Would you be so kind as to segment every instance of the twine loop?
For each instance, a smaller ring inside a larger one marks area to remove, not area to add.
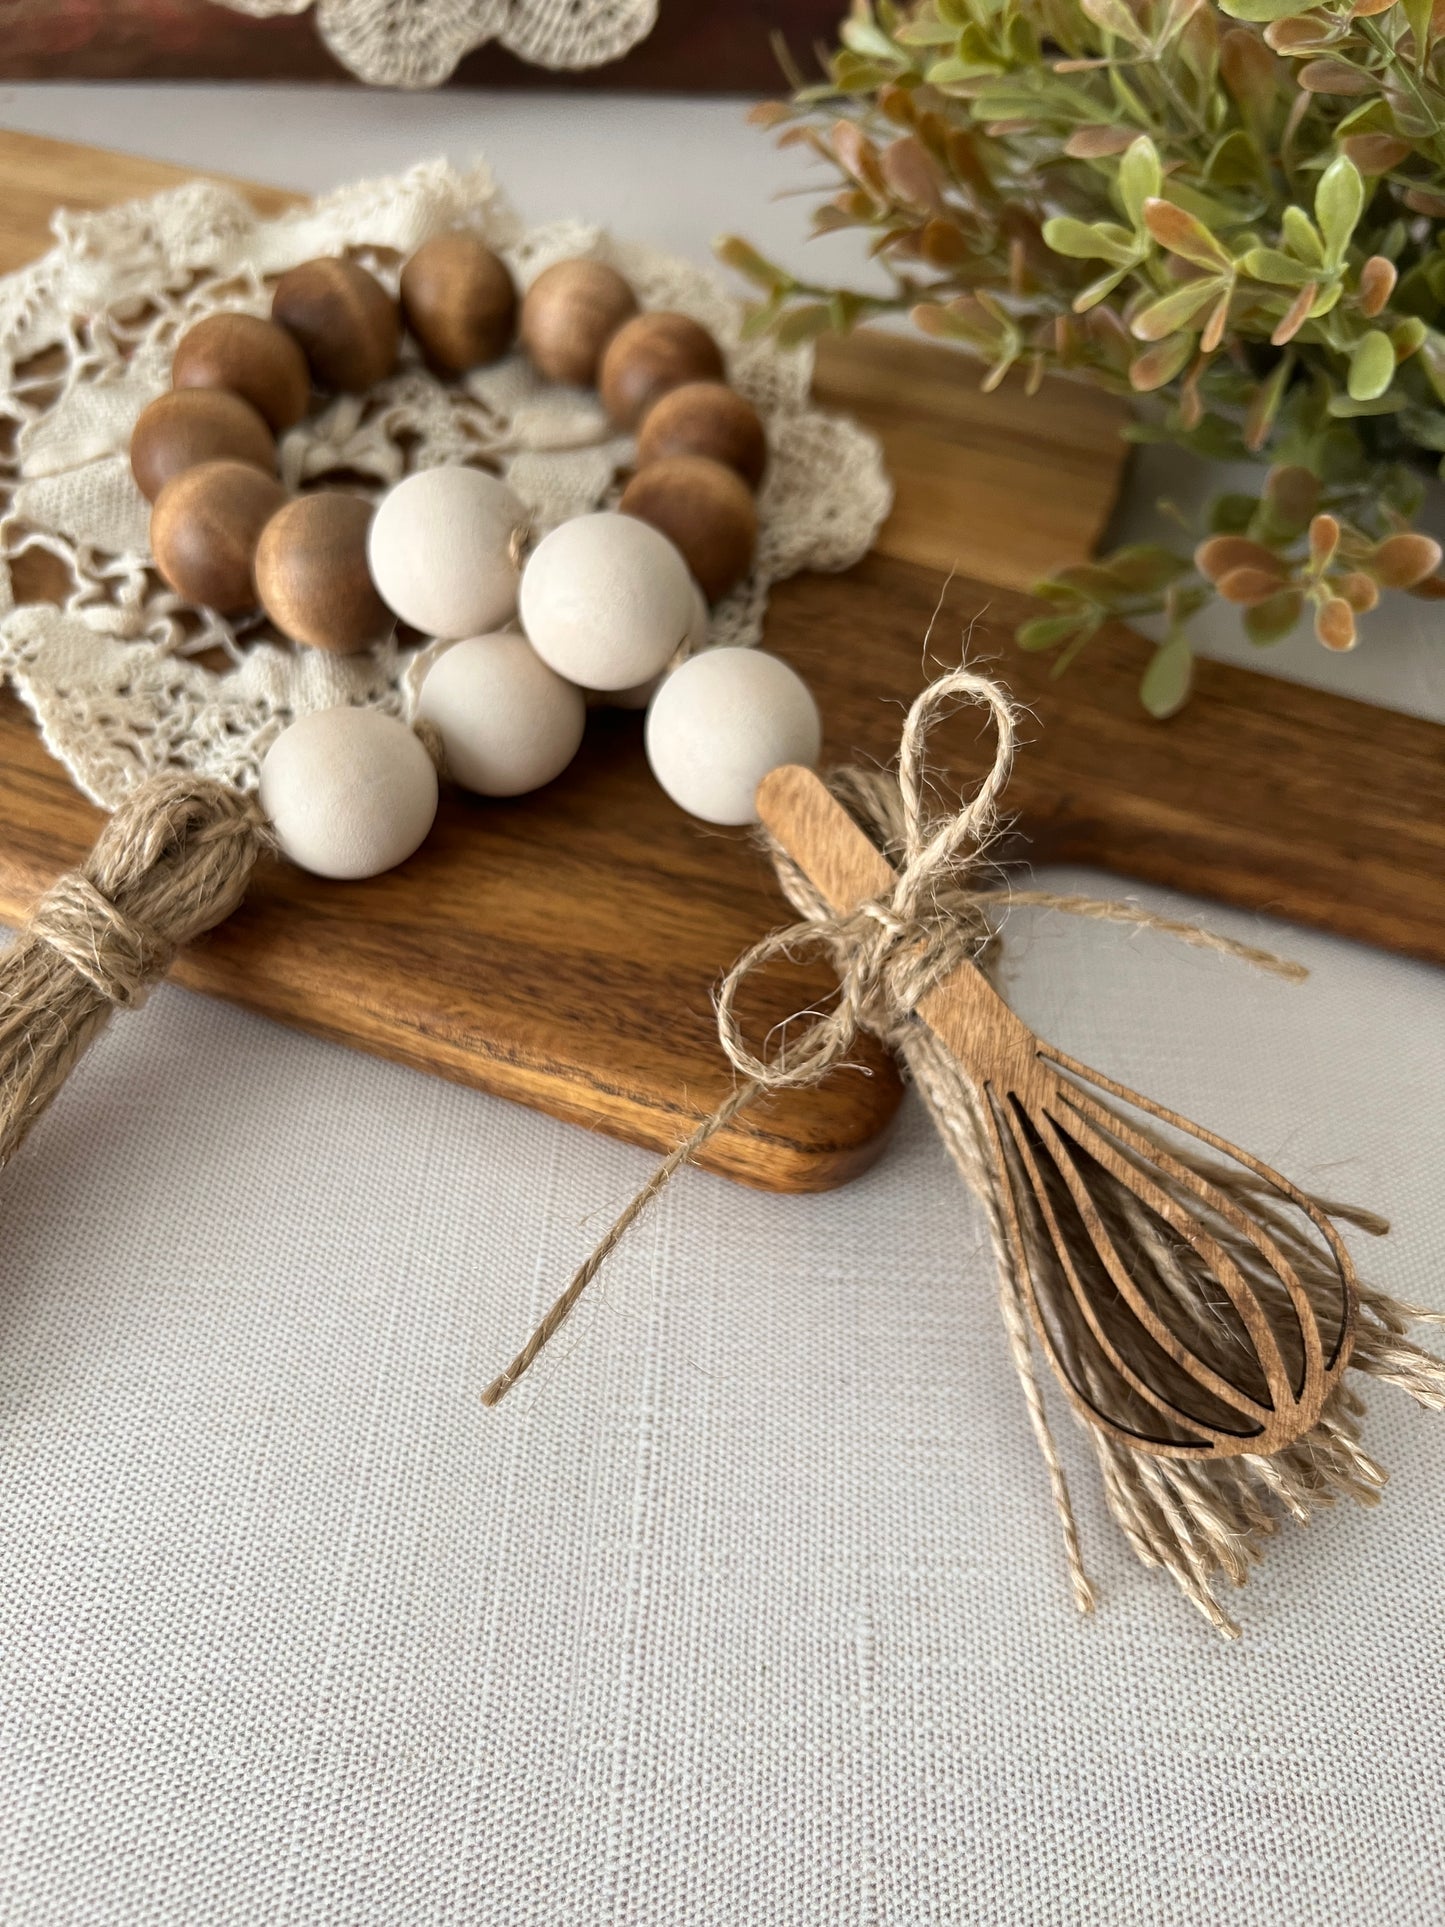
[[[1016,739],[1013,709],[998,685],[962,667],[924,689],[907,714],[896,776],[857,770],[842,772],[833,780],[841,799],[893,862],[893,889],[840,915],[821,898],[815,885],[771,839],[768,850],[783,887],[804,920],[769,934],[745,953],[721,981],[716,1000],[720,1042],[736,1072],[764,1093],[800,1088],[818,1081],[847,1060],[862,1029],[895,1049],[912,1024],[916,1004],[934,984],[989,945],[994,929],[969,876],[997,827],[997,801],[1012,771]],[[780,957],[795,961],[819,950],[831,961],[840,986],[833,1006],[799,1031],[781,1026],[770,1050],[758,1054],[744,1040],[737,1012],[738,994],[751,975]],[[987,712],[995,732],[994,764],[972,798],[944,817],[927,814],[926,753],[930,732],[959,703],[975,703]]]

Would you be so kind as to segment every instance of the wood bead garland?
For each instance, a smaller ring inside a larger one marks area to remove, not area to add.
[[[254,605],[256,598],[252,566],[263,527],[287,499],[278,480],[245,463],[223,459],[188,468],[167,483],[156,500],[150,522],[151,548],[158,571],[170,587],[187,600],[228,614]]]
[[[370,503],[358,496],[335,489],[295,497],[269,519],[260,535],[254,565],[255,586],[262,607],[283,634],[295,642],[338,654],[352,654],[386,637],[393,625],[392,614],[377,592],[367,563],[367,536],[374,515]]]
[[[673,388],[656,401],[643,417],[638,434],[638,466],[681,454],[705,456],[734,470],[751,489],[756,490],[762,480],[767,460],[766,436],[759,413],[746,399],[720,381],[695,381]]]
[[[750,494],[767,460],[757,411],[722,384],[723,357],[708,332],[684,314],[639,313],[631,288],[599,261],[561,262],[536,279],[519,310],[508,266],[469,231],[433,237],[401,269],[399,302],[351,260],[310,260],[279,278],[270,321],[246,313],[207,316],[179,342],[170,391],[141,414],[132,439],[136,481],[155,497],[151,536],[156,567],[178,595],[226,614],[259,604],[279,631],[301,645],[344,655],[384,639],[396,619],[449,644],[431,665],[417,701],[418,722],[434,729],[454,780],[487,796],[515,796],[554,779],[578,751],[590,692],[615,706],[650,706],[648,746],[660,779],[682,805],[717,822],[751,821],[756,776],[769,757],[816,754],[816,710],[782,663],[726,666],[688,677],[671,696],[670,665],[706,641],[707,600],[725,593],[749,566],[758,525]],[[519,324],[522,344],[544,377],[600,382],[604,404],[618,424],[643,423],[637,470],[617,511],[581,515],[551,531],[520,571],[528,534],[525,506],[499,477],[464,464],[421,470],[396,485],[376,508],[347,490],[321,489],[290,500],[276,478],[276,438],[303,416],[314,386],[362,393],[396,365],[403,315],[430,366],[456,375],[505,353]],[[345,708],[304,715],[278,738],[262,765],[260,798],[286,855],[319,876],[360,879],[404,860],[428,832],[437,804],[435,767],[415,733],[380,711]],[[519,606],[525,635],[503,628]]]
[[[130,444],[131,469],[139,489],[153,503],[169,480],[202,462],[227,460],[243,462],[266,474],[276,474],[277,448],[269,427],[252,405],[239,396],[219,390],[185,389],[160,395],[147,405],[136,421]]]
[[[469,231],[439,234],[423,244],[408,260],[399,276],[402,317],[430,364],[442,375],[453,377],[498,359],[511,345],[516,326],[517,294],[509,269],[500,257]]]
[[[172,363],[172,383],[175,390],[194,389],[227,391],[247,401],[263,418],[274,434],[281,434],[301,420],[310,404],[311,380],[307,361],[295,337],[284,327],[255,315],[237,312],[210,314],[192,327],[178,343]]]
[[[357,393],[370,389],[394,370],[402,334],[397,304],[369,271],[344,258],[322,258],[303,263],[282,275],[273,291],[272,317],[294,336],[305,356],[318,387]]]
[[[542,271],[528,288],[521,307],[520,332],[522,347],[538,372],[549,380],[587,386],[595,383],[603,351],[617,330],[638,312],[636,297],[624,278],[613,268],[594,260],[561,261]]]
[[[664,533],[678,550],[710,603],[719,600],[748,573],[756,545],[758,522],[752,495],[735,470],[701,455],[686,454],[663,457],[640,469],[629,482],[618,504],[623,514],[637,517]]]
[[[721,380],[725,371],[720,350],[708,331],[689,316],[664,310],[637,315],[614,334],[604,350],[598,376],[599,395],[610,418],[622,428],[634,428],[660,396],[687,382]]]

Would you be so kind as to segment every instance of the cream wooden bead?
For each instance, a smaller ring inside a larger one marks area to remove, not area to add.
[[[274,825],[282,852],[301,867],[325,878],[354,880],[376,876],[412,856],[432,826],[439,798],[435,768],[415,733],[395,718],[379,710],[341,707],[304,714],[275,740],[261,765],[258,800]]]
[[[470,638],[454,643],[433,663],[425,679],[418,704],[418,716],[436,728],[442,738],[447,774],[463,787],[483,795],[514,796],[540,788],[560,774],[575,757],[586,725],[584,693],[545,665],[522,634],[504,633]]]
[[[554,529],[536,548],[523,573],[519,602],[523,629],[542,660],[568,680],[599,691],[625,690],[658,674],[685,638],[695,609],[693,585],[682,557],[663,534],[637,519],[604,511],[581,516]]]
[[[684,810],[711,823],[736,826],[757,821],[755,790],[769,771],[786,763],[816,764],[821,746],[821,724],[815,701],[803,680],[781,659],[752,648],[719,648],[692,657],[664,680],[650,706],[646,727],[646,749],[654,775],[666,794]]]
[[[613,692],[589,691],[603,706],[630,711],[645,711],[665,672],[632,686]],[[710,618],[709,606],[694,580],[691,585],[693,600],[693,611],[682,647],[689,655],[701,650],[706,645]]]
[[[506,483],[483,471],[459,466],[441,466],[420,471],[397,484],[382,501],[373,518],[368,541],[368,561],[378,593],[399,618],[427,635],[449,640],[489,633],[502,627],[515,614],[518,582],[517,549],[528,519],[524,506]]]

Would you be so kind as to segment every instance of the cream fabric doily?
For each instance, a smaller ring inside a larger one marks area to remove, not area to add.
[[[444,83],[464,55],[493,39],[523,60],[554,69],[583,69],[614,61],[648,35],[656,20],[657,0],[316,0],[316,23],[323,42],[343,65],[366,83],[423,89]],[[222,0],[234,10],[260,18],[305,12],[313,0]]]
[[[129,473],[129,432],[143,405],[166,388],[176,338],[200,316],[221,309],[269,310],[268,279],[305,258],[353,249],[394,288],[400,260],[431,234],[469,225],[506,254],[522,286],[553,260],[588,253],[615,263],[647,307],[683,309],[710,327],[724,348],[731,380],[764,414],[772,459],[760,497],[759,548],[751,577],[712,613],[711,644],[757,642],[770,583],[804,569],[844,569],[868,550],[891,501],[878,445],[863,429],[812,406],[810,358],[739,338],[739,307],[711,271],[572,222],[524,232],[483,163],[463,174],[438,161],[391,180],[355,185],[277,218],[261,220],[235,191],[205,181],[98,214],[58,216],[54,250],[0,285],[0,492],[0,664],[36,717],[47,743],[89,797],[109,807],[150,771],[185,767],[248,787],[273,736],[298,712],[339,703],[372,703],[406,714],[414,652],[389,643],[357,658],[291,648],[254,617],[234,621],[184,603],[154,576],[148,550],[149,508]],[[434,379],[408,348],[395,375],[365,397],[339,396],[282,439],[282,476],[290,487],[335,476],[384,488],[412,467],[477,458],[505,475],[532,511],[535,533],[616,498],[635,446],[609,427],[592,392],[542,385],[518,354],[449,387]],[[32,548],[47,550],[69,585],[62,604],[16,603],[10,563]]]

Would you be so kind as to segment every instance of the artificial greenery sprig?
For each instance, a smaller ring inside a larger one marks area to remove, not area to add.
[[[1383,588],[1444,595],[1439,544],[1411,530],[1425,477],[1445,451],[1445,0],[1225,0],[915,0],[910,6],[857,0],[823,82],[754,115],[825,162],[836,183],[815,213],[816,232],[864,228],[893,285],[883,295],[828,288],[790,275],[735,238],[719,251],[763,291],[749,325],[792,343],[893,310],[983,361],[985,389],[1018,371],[1032,387],[1051,371],[1080,375],[1138,402],[1137,438],[1170,440],[1211,459],[1258,459],[1268,471],[1260,493],[1219,496],[1193,555],[1135,546],[1040,585],[1053,611],[1025,625],[1019,640],[1070,662],[1107,617],[1163,613],[1167,630],[1141,686],[1147,707],[1166,715],[1188,695],[1190,619],[1215,595],[1244,609],[1247,632],[1262,644],[1286,635],[1308,608],[1323,645],[1347,650]]]

